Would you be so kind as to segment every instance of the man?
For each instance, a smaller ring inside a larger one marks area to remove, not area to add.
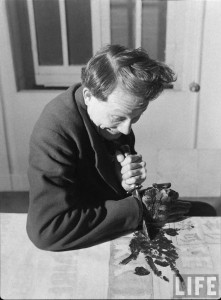
[[[163,91],[165,84],[174,81],[174,75],[171,69],[165,65],[150,59],[146,52],[140,49],[130,50],[118,45],[109,45],[100,50],[88,63],[82,75],[82,83],[71,87],[48,104],[45,108],[35,126],[30,141],[30,163],[28,172],[30,185],[30,202],[27,221],[27,232],[32,242],[40,249],[55,251],[65,251],[92,246],[121,236],[142,228],[144,215],[147,227],[159,221],[150,213],[144,213],[146,205],[131,192],[135,187],[140,186],[146,178],[146,165],[141,155],[136,153],[134,147],[135,139],[131,126],[137,122],[148,106],[149,101],[153,100]],[[188,210],[185,206],[179,212],[179,218]],[[171,194],[171,198],[177,198],[177,193]],[[169,216],[171,210],[166,209]],[[127,150],[125,154],[125,144]]]

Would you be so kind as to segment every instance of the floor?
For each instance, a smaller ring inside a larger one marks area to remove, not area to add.
[[[29,193],[27,192],[0,192],[0,212],[4,213],[27,213],[28,209],[29,199]],[[181,199],[191,201],[192,205],[192,210],[191,208],[190,215],[193,216],[221,216],[221,198],[219,197],[213,197],[209,198],[209,197],[194,198],[186,197],[187,198],[182,197]]]

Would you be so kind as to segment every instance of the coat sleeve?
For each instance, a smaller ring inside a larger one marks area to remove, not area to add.
[[[131,196],[120,200],[112,200],[112,199],[100,201],[96,199],[82,199],[78,189],[77,167],[79,156],[78,149],[75,143],[70,146],[70,141],[65,137],[49,129],[37,127],[33,132],[30,141],[30,148],[28,176],[30,185],[30,198],[28,215],[27,220],[27,232],[30,239],[38,248],[51,251],[64,251],[77,249],[92,246],[121,236],[137,229],[139,221],[141,217],[141,210],[138,201]]]

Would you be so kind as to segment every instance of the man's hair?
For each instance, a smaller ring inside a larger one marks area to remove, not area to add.
[[[108,96],[112,93],[115,88],[119,84],[127,91],[131,94],[146,101],[147,103],[157,97],[162,92],[166,85],[176,80],[174,72],[167,66],[161,62],[151,59],[150,58],[144,49],[140,48],[136,49],[131,49],[118,45],[107,45],[95,54],[89,61],[84,69],[83,69],[81,78],[83,86],[88,88],[95,97],[103,101],[106,101]]]

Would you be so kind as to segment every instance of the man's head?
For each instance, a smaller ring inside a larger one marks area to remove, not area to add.
[[[164,64],[151,59],[145,51],[141,49],[128,49],[122,46],[116,45],[109,45],[97,52],[95,56],[91,58],[82,74],[82,82],[84,89],[84,96],[85,102],[88,108],[88,113],[93,122],[101,129],[101,134],[108,139],[118,138],[122,134],[129,134],[132,123],[136,122],[147,107],[149,102],[157,97],[163,90],[165,85],[174,81],[174,74],[172,70]]]

